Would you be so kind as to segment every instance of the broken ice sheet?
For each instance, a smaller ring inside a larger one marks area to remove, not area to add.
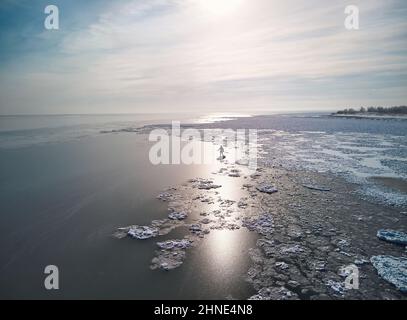
[[[269,214],[263,214],[257,217],[248,217],[244,218],[242,225],[247,228],[251,231],[255,231],[259,233],[259,234],[266,235],[272,233],[273,227],[273,220],[272,215],[268,213]]]

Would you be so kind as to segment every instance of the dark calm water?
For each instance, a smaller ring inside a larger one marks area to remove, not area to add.
[[[167,206],[155,198],[165,187],[178,185],[193,177],[210,175],[209,169],[204,166],[152,166],[148,159],[148,147],[146,137],[132,134],[102,136],[67,142],[1,150],[0,219],[0,297],[5,298],[123,298],[204,299],[225,298],[229,295],[246,299],[252,291],[243,278],[249,266],[247,250],[255,244],[254,236],[245,230],[223,235],[229,240],[228,247],[219,247],[219,233],[213,232],[196,248],[190,250],[183,266],[170,272],[149,269],[150,262],[153,257],[157,239],[142,241],[127,239],[118,240],[111,236],[117,227],[135,224],[150,224],[151,220],[166,218]],[[60,273],[60,290],[48,292],[43,288],[44,268],[48,264],[58,265]],[[180,230],[159,239],[175,238],[182,235]]]
[[[181,184],[190,178],[210,176],[211,168],[207,166],[153,166],[148,159],[149,146],[146,136],[129,133],[111,134],[100,134],[101,130],[118,129],[146,124],[168,122],[168,116],[94,116],[0,117],[0,298],[104,298],[223,299],[230,295],[236,298],[248,298],[253,292],[243,278],[250,265],[247,250],[255,245],[255,236],[245,230],[212,232],[198,247],[188,252],[188,257],[180,268],[169,272],[149,270],[149,265],[154,253],[156,239],[144,241],[127,239],[117,240],[111,236],[117,227],[135,224],[149,224],[151,220],[165,218],[167,210],[166,205],[155,198],[164,188]],[[309,131],[373,133],[379,135],[398,135],[400,146],[406,143],[407,126],[405,121],[341,119],[283,116],[265,116],[226,122],[220,125],[235,128],[275,129],[289,132]],[[43,287],[45,265],[58,265],[60,272],[60,290],[48,292]],[[181,229],[161,239],[182,237]],[[191,117],[183,116],[175,120],[189,121]],[[399,162],[405,158],[404,154],[398,154]]]
[[[255,235],[245,230],[212,232],[195,248],[188,251],[187,259],[181,267],[170,272],[149,269],[150,262],[153,257],[157,239],[142,241],[127,239],[116,240],[112,235],[116,228],[133,224],[149,224],[152,220],[165,218],[168,212],[166,204],[155,198],[166,187],[180,185],[190,178],[210,176],[214,168],[202,165],[153,166],[148,159],[149,145],[147,136],[130,133],[101,135],[99,131],[169,121],[168,115],[132,115],[127,116],[68,116],[0,117],[0,154],[0,298],[56,298],[195,299],[223,299],[231,295],[237,298],[246,298],[254,292],[244,279],[250,263],[247,250],[255,245]],[[48,291],[44,289],[44,268],[48,265],[57,265],[60,273],[60,291]],[[160,238],[160,240],[183,237],[185,231],[180,229]],[[185,114],[176,120],[189,119]]]

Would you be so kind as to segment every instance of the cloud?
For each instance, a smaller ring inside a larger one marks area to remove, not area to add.
[[[346,1],[327,1],[227,0],[222,1],[206,0],[142,0],[118,2],[101,11],[97,19],[62,35],[58,45],[58,54],[47,57],[47,65],[27,64],[24,74],[15,74],[15,81],[25,88],[16,98],[11,90],[7,94],[7,101],[2,97],[2,106],[6,104],[25,110],[24,101],[32,101],[45,111],[57,105],[65,113],[71,110],[89,112],[89,108],[96,112],[144,112],[148,110],[160,110],[164,107],[176,111],[205,108],[249,111],[253,109],[282,108],[309,108],[313,106],[332,108],[347,104],[392,104],[405,103],[406,95],[401,88],[407,84],[406,6],[400,1],[353,1],[361,10],[360,31],[348,31],[343,26]],[[40,89],[52,88],[47,95],[39,95]],[[10,80],[2,78],[0,83],[7,84]],[[372,100],[372,89],[376,93]]]

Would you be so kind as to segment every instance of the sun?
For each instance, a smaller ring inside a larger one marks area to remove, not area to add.
[[[233,13],[238,10],[241,5],[244,1],[245,0],[197,0],[198,3],[201,8],[206,11],[212,14],[217,15],[224,15]]]

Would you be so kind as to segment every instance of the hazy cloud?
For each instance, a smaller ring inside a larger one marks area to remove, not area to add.
[[[312,108],[333,108],[348,106],[406,103],[407,65],[406,53],[407,7],[404,1],[352,1],[361,8],[360,31],[347,31],[344,26],[346,1],[238,0],[142,0],[138,1],[122,1],[99,8],[100,12],[95,19],[75,24],[48,39],[47,32],[42,30],[32,35],[41,38],[45,47],[34,55],[29,52],[3,66],[8,72],[0,77],[1,112],[6,113],[44,113],[131,112],[201,110],[245,111]],[[68,24],[70,19],[61,9],[61,20]],[[75,9],[80,10],[80,2]]]

